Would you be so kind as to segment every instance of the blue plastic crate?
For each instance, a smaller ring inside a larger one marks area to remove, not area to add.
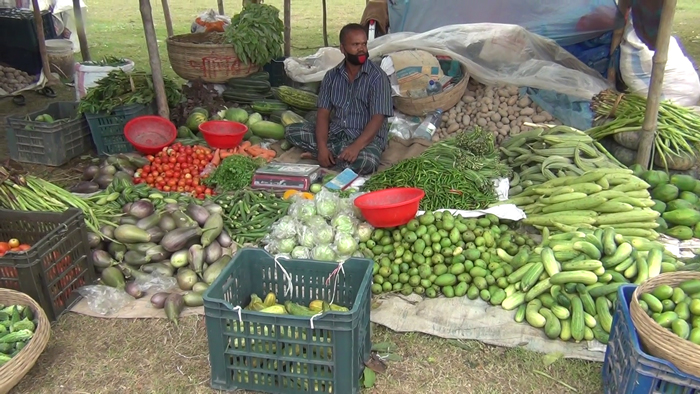
[[[360,379],[371,350],[370,327],[372,260],[353,258],[346,260],[340,273],[326,286],[326,279],[339,266],[335,262],[289,259],[278,260],[291,277],[291,290],[282,270],[276,265],[274,257],[262,249],[246,248],[238,252],[204,294],[204,306],[211,365],[211,386],[216,389],[229,391],[242,390],[280,394],[329,393],[352,394],[361,393]],[[328,312],[311,319],[307,317],[264,313],[241,309],[248,305],[253,293],[263,297],[270,291],[277,295],[279,304],[289,300],[304,305],[315,299],[331,301],[349,308],[349,312]]]
[[[618,300],[614,316],[612,328],[603,366],[603,385],[605,394],[700,394],[700,378],[683,373],[667,361],[648,355],[641,350],[639,338],[632,322],[629,308],[630,300],[637,285],[626,285],[620,287],[618,291]]]

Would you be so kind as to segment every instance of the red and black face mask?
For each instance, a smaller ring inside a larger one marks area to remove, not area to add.
[[[354,54],[345,53],[347,54],[345,56],[347,61],[351,64],[358,66],[363,65],[366,61],[368,57],[366,53]]]

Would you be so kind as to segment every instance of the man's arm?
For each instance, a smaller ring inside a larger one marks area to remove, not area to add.
[[[369,93],[369,107],[371,118],[361,134],[357,139],[356,142],[360,148],[364,148],[373,141],[380,129],[386,117],[393,116],[393,104],[391,94],[391,88],[389,80],[386,75],[381,75],[378,79],[376,83],[372,84]]]
[[[315,131],[317,144],[319,149],[327,148],[329,134],[330,114],[332,108],[331,99],[332,84],[331,71],[327,72],[322,81],[317,102],[317,112],[316,129]]]

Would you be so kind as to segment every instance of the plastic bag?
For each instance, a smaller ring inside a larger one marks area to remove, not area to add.
[[[358,243],[352,234],[344,233],[336,233],[333,242],[333,248],[337,255],[346,258],[350,256],[358,250]]]
[[[333,218],[331,221],[331,225],[336,232],[337,233],[353,234],[355,233],[358,222],[352,213],[347,211],[339,211]]]
[[[276,254],[281,253],[288,254],[292,252],[297,245],[296,237],[289,237],[291,238],[273,239],[265,246],[265,250],[272,254]]]
[[[296,246],[292,251],[290,255],[292,258],[297,259],[309,259],[311,255],[311,252],[309,248],[302,246]]]
[[[394,33],[377,38],[369,42],[369,51],[373,60],[400,50],[420,49],[436,55],[448,56],[466,66],[471,76],[480,82],[488,85],[507,84],[551,90],[588,100],[601,91],[610,87],[609,83],[597,72],[584,64],[553,41],[528,31],[524,28],[516,25],[485,23],[449,25],[422,33],[412,33],[408,32]],[[285,60],[285,67],[290,77],[299,82],[321,81],[326,71],[337,65],[342,58],[333,64],[320,61],[318,54],[303,59],[289,58]]]
[[[339,197],[337,193],[334,193],[325,189],[322,189],[321,192],[317,193],[314,199],[316,204],[316,208],[317,214],[327,219],[331,219],[339,211],[341,202]]]
[[[191,33],[220,32],[224,32],[225,27],[231,23],[231,19],[227,16],[218,14],[215,10],[211,9],[203,12],[196,18],[191,27]]]
[[[390,118],[389,119],[390,127],[389,134],[404,139],[408,139],[412,138],[414,131],[416,130],[420,123],[419,121],[415,121],[419,118],[408,118],[404,115],[395,112],[395,116]]]
[[[78,293],[86,299],[89,307],[93,312],[105,315],[116,313],[129,303],[134,300],[134,298],[122,290],[103,285],[90,285],[77,289]]]
[[[317,214],[316,209],[316,203],[312,200],[308,200],[299,198],[294,201],[290,207],[288,216],[290,216],[296,219],[301,222],[306,222],[310,218]]]
[[[275,239],[282,239],[295,237],[301,225],[294,217],[288,215],[283,217],[274,224],[273,224],[271,232],[269,234],[270,238]]]
[[[324,224],[316,227],[310,227],[316,244],[329,244],[333,242],[334,236],[334,231],[332,227],[328,224]]]
[[[364,243],[371,239],[374,230],[373,226],[366,222],[362,222],[357,225],[355,235],[359,241]]]
[[[316,241],[313,232],[310,227],[306,226],[302,226],[302,227],[298,232],[297,237],[297,241],[298,245],[304,247],[308,248],[312,248],[316,245]]]
[[[157,292],[167,290],[174,288],[177,284],[177,278],[160,275],[156,272],[143,276],[141,275],[134,280],[134,282],[140,290],[144,292],[150,290]]]
[[[311,258],[315,260],[324,261],[336,261],[337,257],[331,245],[325,244],[327,245],[318,245],[314,247],[311,251]]]

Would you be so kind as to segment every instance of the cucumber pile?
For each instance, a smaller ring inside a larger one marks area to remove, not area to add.
[[[603,168],[585,172],[581,175],[568,175],[552,179],[539,185],[527,187],[521,193],[507,201],[522,208],[528,216],[523,222],[541,230],[545,228],[553,232],[570,232],[580,227],[591,230],[613,228],[621,235],[655,240],[660,235],[654,230],[661,225],[656,221],[661,214],[651,208],[655,205],[648,192],[649,184],[633,174],[633,170],[617,168]]]
[[[688,240],[692,238],[700,238],[700,181],[688,175],[677,174],[670,176],[665,172],[652,170],[646,171],[636,165],[630,168],[639,176],[650,185],[649,190],[654,203],[652,208],[662,216],[657,219],[659,232],[680,240]]]
[[[639,298],[640,307],[661,326],[668,329],[679,337],[700,345],[700,279],[691,279],[681,283],[675,288],[665,284],[657,287],[649,293],[641,294]]]
[[[532,239],[515,231],[512,225],[492,215],[468,219],[445,212],[427,212],[401,227],[389,229],[374,229],[370,239],[360,244],[360,251],[374,261],[372,293],[399,292],[405,295],[416,293],[433,299],[441,294],[448,298],[466,296],[470,299],[480,298],[492,305],[516,311],[515,320],[543,329],[548,337],[566,341],[597,340],[606,344],[612,323],[611,312],[619,286],[628,283],[640,283],[663,272],[676,271],[681,264],[665,253],[662,245],[642,237],[625,237],[611,227],[595,229],[581,228],[552,235],[544,226],[542,243],[538,245]]]

